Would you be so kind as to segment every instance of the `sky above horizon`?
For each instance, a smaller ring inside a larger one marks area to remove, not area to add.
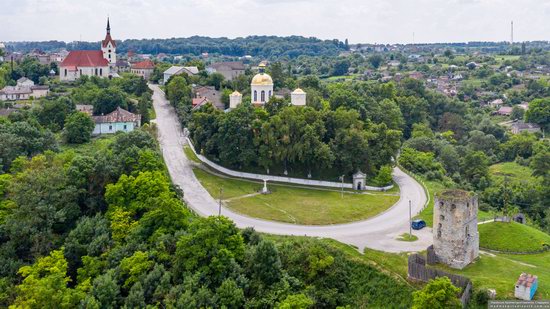
[[[412,43],[414,38],[414,43],[485,41],[510,41],[510,22],[514,20],[514,41],[550,40],[550,0],[328,0],[116,0],[0,0],[0,41],[45,41],[49,40],[78,41],[98,41],[104,38],[107,15],[111,20],[112,35],[116,40],[150,38],[190,37],[195,35],[232,38],[253,35],[297,35],[327,39],[349,39],[350,43]]]

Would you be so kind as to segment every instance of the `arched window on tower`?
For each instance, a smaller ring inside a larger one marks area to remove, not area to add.
[[[262,90],[261,93],[261,102],[265,102],[265,91]]]
[[[254,102],[257,102],[257,92],[255,89],[254,94]]]
[[[99,73],[100,71],[99,75],[102,76],[103,76],[102,72],[102,68],[98,69],[100,70]]]
[[[268,98],[271,98],[272,96],[272,91],[270,90],[268,94]]]

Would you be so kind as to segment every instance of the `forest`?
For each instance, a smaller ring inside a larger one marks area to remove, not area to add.
[[[194,36],[187,38],[155,39],[130,39],[117,41],[117,52],[124,53],[131,51],[136,53],[153,54],[163,53],[170,54],[185,54],[199,56],[203,53],[218,54],[241,57],[247,55],[266,58],[279,57],[285,57],[294,58],[301,55],[316,55],[335,56],[350,47],[340,40],[322,40],[315,38],[307,38],[299,36],[282,37],[272,36],[250,36],[243,38],[215,38]],[[11,50],[29,52],[35,49],[46,51],[54,51],[63,48],[70,50],[94,50],[98,48],[100,42],[76,42],[68,43],[55,41],[47,42],[11,42],[6,45]]]

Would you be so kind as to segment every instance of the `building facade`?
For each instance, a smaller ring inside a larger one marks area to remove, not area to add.
[[[132,131],[141,125],[141,115],[131,113],[119,107],[116,110],[106,115],[96,116],[92,116],[95,123],[95,127],[92,135],[113,134],[120,131],[126,132],[130,132]]]
[[[238,61],[233,62],[221,62],[210,65],[207,69],[208,72],[211,73],[217,72],[223,75],[225,79],[230,81],[239,76],[245,74],[245,67],[243,63]]]
[[[266,104],[270,99],[273,95],[274,84],[272,79],[269,75],[265,73],[265,64],[259,64],[259,73],[254,76],[251,82],[251,104],[258,106],[262,106]]]
[[[140,62],[131,65],[131,73],[133,73],[144,78],[144,79],[149,80],[150,77],[153,73],[155,66],[155,64],[150,60],[145,60]]]
[[[112,77],[115,72],[116,60],[116,44],[110,34],[110,24],[108,19],[107,24],[107,33],[105,38],[102,42],[101,50],[81,50],[71,51],[59,65],[59,76],[61,81],[73,81],[83,76],[95,76],[103,78]]]

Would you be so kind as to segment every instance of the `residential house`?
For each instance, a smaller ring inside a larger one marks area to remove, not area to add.
[[[115,70],[119,73],[128,72],[130,71],[130,63],[125,59],[117,59],[115,66]]]
[[[523,132],[524,132],[534,133],[542,131],[539,125],[532,123],[526,123],[522,121],[518,121],[513,123],[510,127],[513,134],[519,134]]]
[[[498,115],[509,116],[511,115],[513,108],[508,106],[501,106],[497,112]]]
[[[225,108],[224,104],[221,101],[221,91],[216,90],[215,87],[211,86],[198,86],[193,89],[195,96],[195,98],[205,98],[216,107],[219,109],[224,110]]]
[[[502,99],[496,99],[490,102],[489,103],[490,106],[494,108],[500,107],[503,103],[504,103]]]
[[[204,105],[205,105],[211,102],[206,98],[204,97],[201,97],[197,98],[193,98],[192,101],[192,109],[197,109]]]
[[[155,64],[150,60],[145,60],[140,62],[132,64],[131,67],[131,72],[137,75],[142,77],[146,80],[148,80],[153,73],[155,66]]]
[[[0,90],[0,101],[17,100],[27,100],[33,98],[38,98],[47,96],[49,93],[49,86],[35,86],[34,82],[26,77],[23,77],[17,80],[17,86],[7,86]]]
[[[87,114],[91,116],[92,116],[93,112],[93,105],[91,105],[77,104],[75,108],[76,108],[77,111],[86,113]]]
[[[96,116],[92,117],[95,123],[95,127],[93,133],[94,135],[107,134],[112,134],[121,131],[126,132],[130,132],[141,125],[141,115],[137,114],[134,114],[119,107],[116,110],[106,115]]]
[[[245,74],[245,67],[243,63],[244,62],[236,61],[234,62],[221,62],[210,65],[207,69],[208,73],[212,73],[216,72],[222,74],[226,80],[232,80],[240,75]]]
[[[198,68],[195,66],[187,67],[177,66],[173,66],[163,72],[164,77],[163,79],[163,83],[166,84],[170,78],[171,77],[175,75],[180,75],[185,73],[186,74],[191,76],[194,75],[198,74],[199,72]]]

